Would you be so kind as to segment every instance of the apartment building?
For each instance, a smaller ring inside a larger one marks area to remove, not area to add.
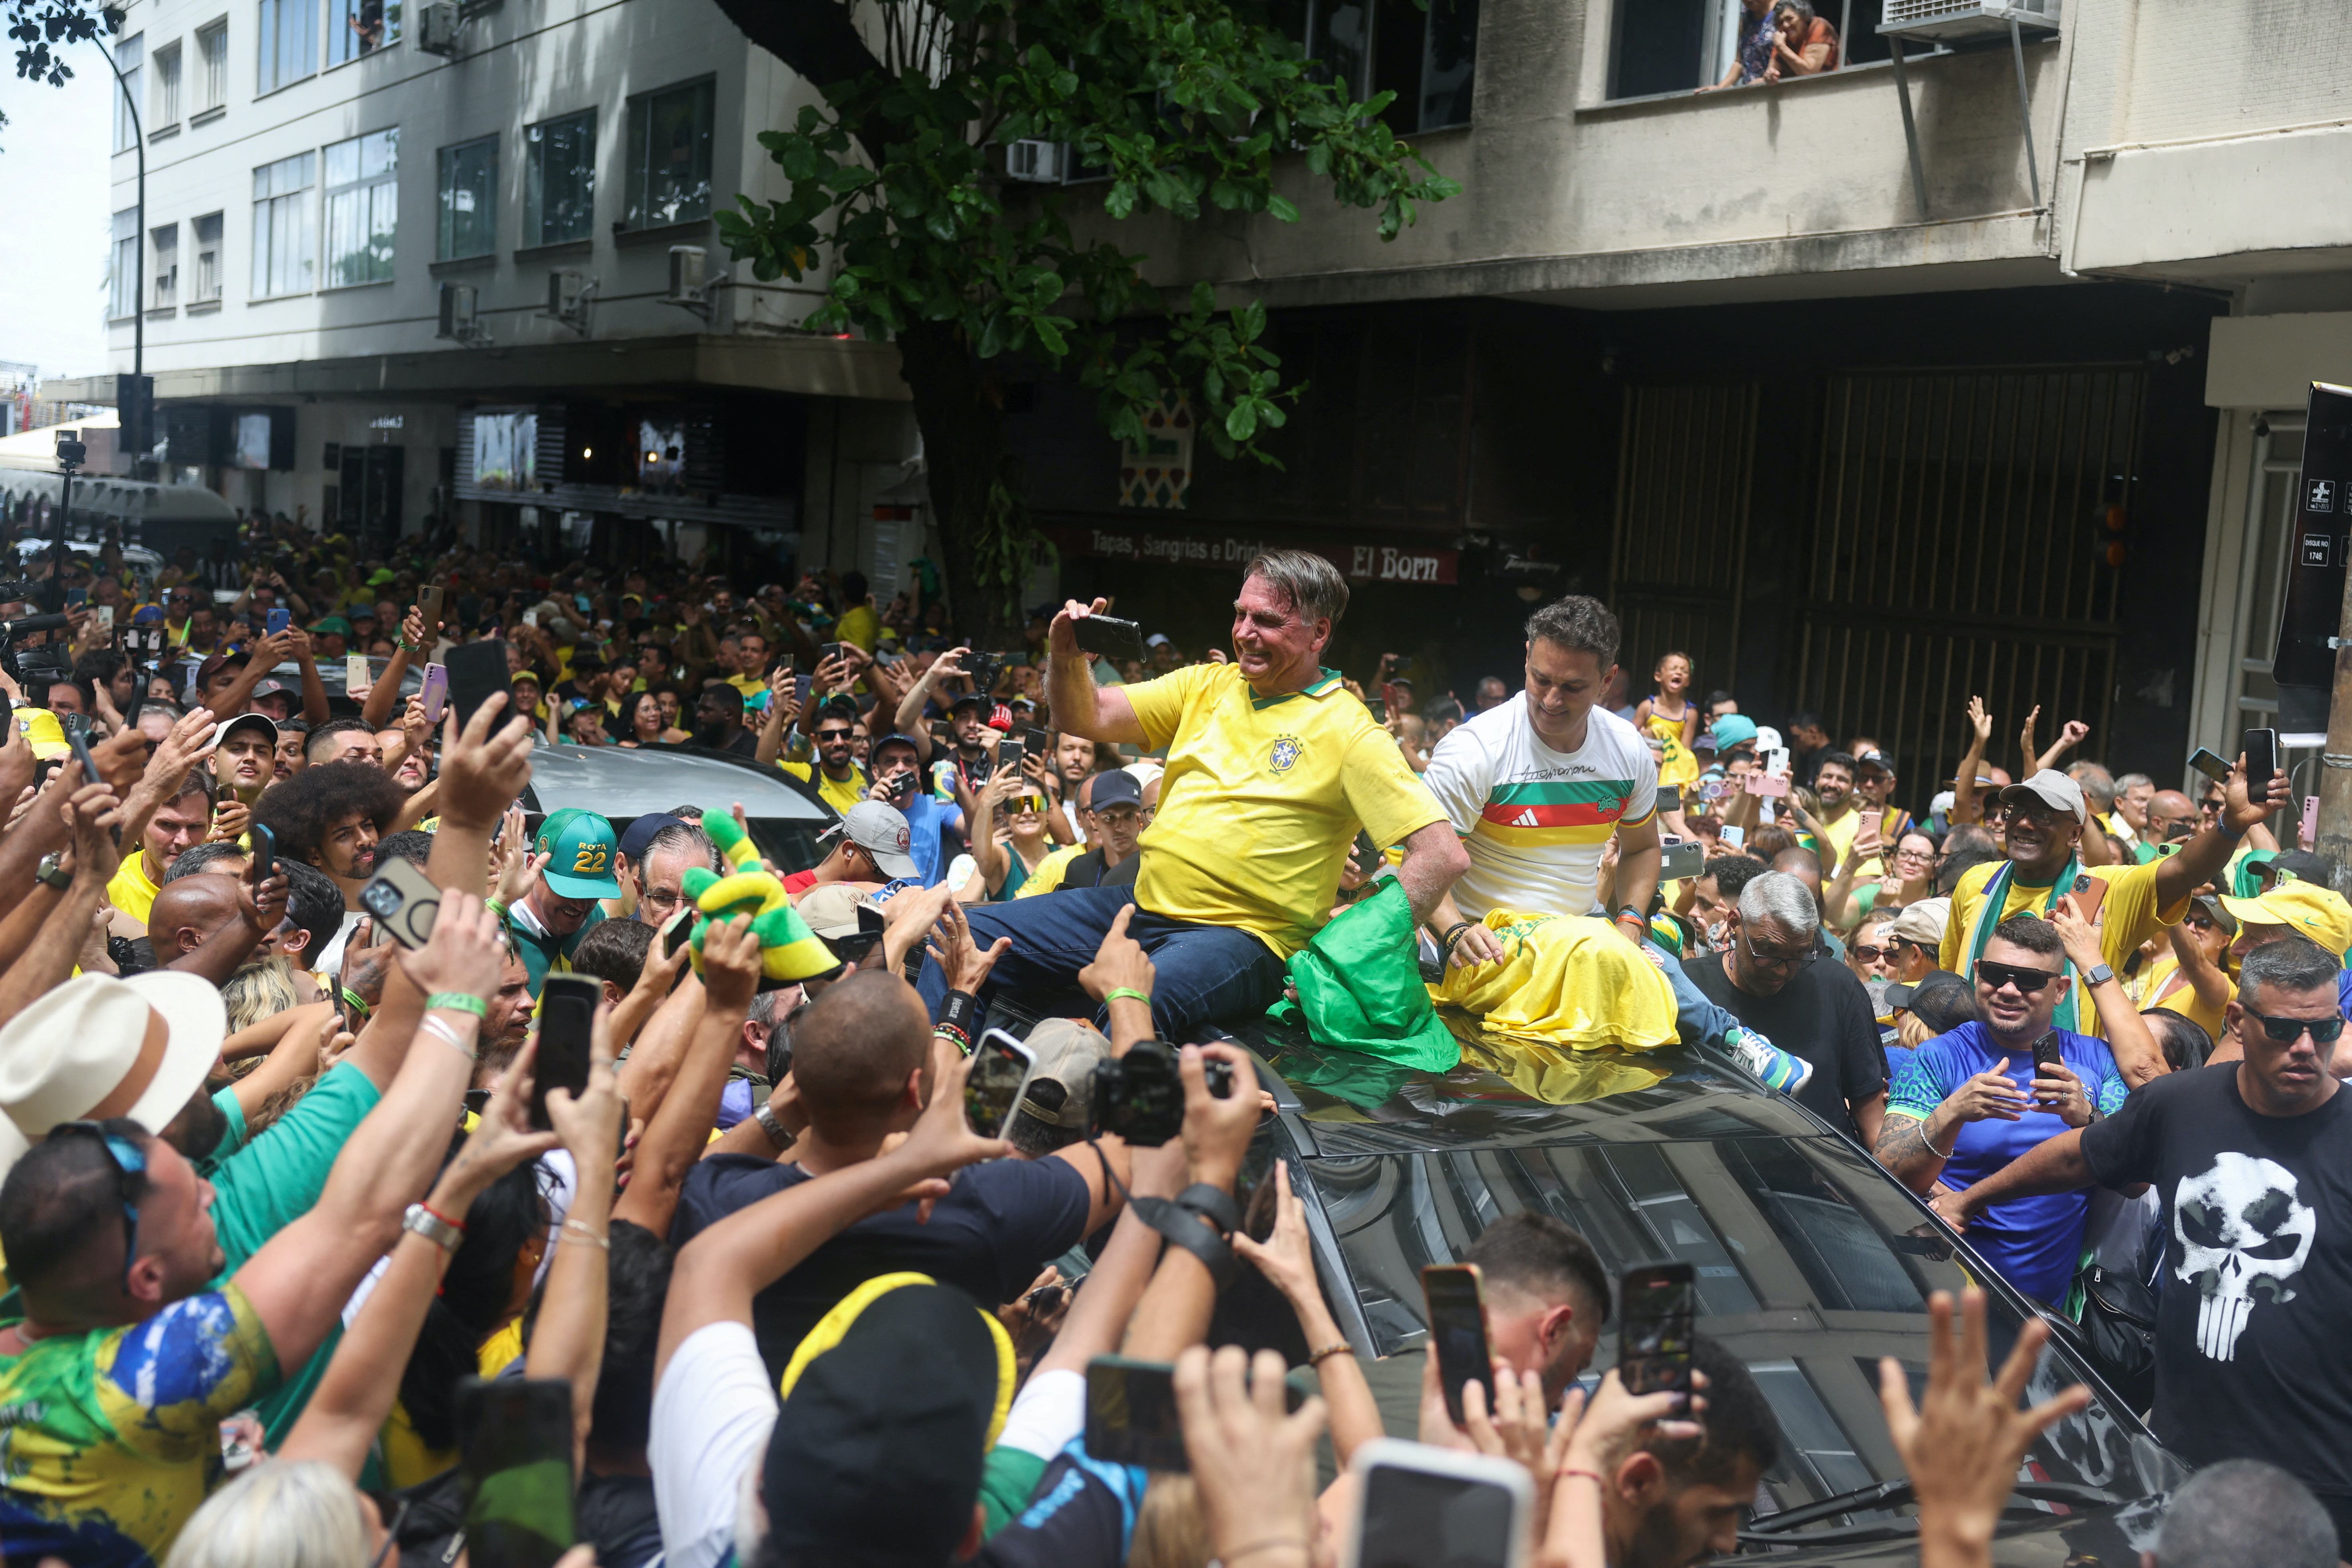
[[[135,313],[144,311],[144,366],[155,378],[167,477],[211,486],[241,507],[309,517],[380,542],[445,518],[488,541],[520,537],[585,552],[736,545],[788,557],[800,531],[879,492],[902,485],[914,438],[893,351],[801,329],[822,281],[761,283],[729,263],[710,216],[737,195],[781,195],[781,176],[754,139],[816,94],[702,0],[131,0],[117,53],[143,112],[147,168],[145,216],[138,211],[132,119],[117,100],[111,348],[129,370]],[[132,298],[140,246],[145,246],[146,299]]]

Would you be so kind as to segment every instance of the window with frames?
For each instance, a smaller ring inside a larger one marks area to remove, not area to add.
[[[136,280],[139,210],[135,207],[114,214],[112,224],[112,247],[109,314],[110,320],[122,320],[134,316],[137,306]]]
[[[314,75],[319,68],[318,0],[258,0],[258,78],[257,92],[265,93]]]
[[[221,300],[224,273],[222,252],[224,214],[216,213],[198,217],[193,221],[194,269],[190,297],[190,306],[217,302]]]
[[[715,81],[707,79],[634,98],[629,102],[626,224],[633,228],[683,222],[709,216]]]
[[[496,242],[495,213],[498,164],[498,139],[495,135],[441,149],[438,157],[436,259],[450,260],[489,255]]]
[[[199,113],[225,107],[226,92],[228,26],[224,19],[198,30],[196,36],[199,58],[198,100],[196,110]]]
[[[114,152],[133,151],[140,140],[135,109],[143,90],[144,42],[142,35],[121,40],[114,46],[115,66],[121,76],[121,84],[113,95]]]
[[[1276,0],[1268,12],[1274,29],[1301,42],[1318,74],[1360,100],[1383,90],[1395,95],[1381,116],[1394,131],[1407,135],[1470,122],[1479,0]]]
[[[526,205],[523,239],[526,246],[541,246],[589,239],[593,233],[596,112],[593,109],[531,126],[527,130]]]
[[[178,302],[179,269],[178,226],[173,223],[151,229],[152,259],[150,268],[152,308],[162,310],[174,308]]]
[[[176,41],[155,51],[153,58],[155,75],[153,101],[150,110],[151,130],[158,130],[176,124],[181,116],[182,68],[182,47]]]
[[[330,145],[324,152],[324,167],[327,287],[341,287],[391,280],[393,272],[397,193],[397,127]]]
[[[334,19],[328,42],[330,64],[339,64],[365,56],[399,40],[401,30],[401,6],[398,0],[331,0],[330,16]]]
[[[254,169],[252,297],[258,299],[308,292],[313,289],[317,217],[315,200],[315,154],[307,152]]]

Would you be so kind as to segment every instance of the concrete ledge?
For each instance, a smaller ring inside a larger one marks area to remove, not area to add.
[[[802,335],[699,335],[604,341],[361,357],[156,372],[156,398],[258,402],[352,397],[447,396],[530,400],[552,390],[732,388],[896,402],[911,400],[893,344]],[[41,397],[112,405],[116,391],[113,374],[44,382]]]
[[[2080,195],[2067,246],[2069,268],[2088,272],[2139,271],[2166,277],[2230,279],[2258,274],[2332,268],[2352,252],[2352,122],[2284,132],[2172,144],[2087,151],[2083,156]]]

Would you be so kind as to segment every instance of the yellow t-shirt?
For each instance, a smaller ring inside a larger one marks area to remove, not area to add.
[[[878,616],[870,604],[859,604],[844,612],[835,626],[835,640],[855,644],[866,652],[871,653],[878,637],[879,626]]]
[[[1344,861],[1360,825],[1381,846],[1396,843],[1446,816],[1390,736],[1328,668],[1303,691],[1256,700],[1236,665],[1204,663],[1125,689],[1152,752],[1166,752],[1157,817],[1144,834],[1136,892],[1140,907],[1172,919],[1246,929],[1286,959],[1328,920]]]
[[[2174,1012],[2200,1025],[2217,1043],[2222,1038],[2223,1015],[2221,1007],[2209,1007],[2181,971],[2177,957],[2168,952],[2152,962],[2129,988],[2136,1005],[2143,1010],[2157,1008]]]
[[[2097,915],[2103,957],[2119,973],[2133,952],[2162,928],[2179,922],[2189,905],[2186,895],[2167,908],[2158,905],[2157,877],[2162,861],[2140,865],[2089,867],[2084,873],[2108,885]],[[1984,901],[1984,889],[2001,862],[1976,866],[1964,874],[1955,891],[1938,957],[1940,968],[1965,974],[1972,929]],[[2023,911],[2040,914],[2050,896],[2050,885],[2031,886],[2012,877],[2000,917]],[[2086,995],[2078,995],[2078,1033],[2104,1037],[2095,1008]]]
[[[1024,899],[1056,890],[1062,887],[1068,865],[1078,856],[1087,852],[1088,846],[1081,844],[1055,848],[1036,868],[1033,868],[1013,895],[1015,899]]]
[[[135,849],[124,857],[106,889],[108,900],[112,906],[145,927],[160,888],[145,874],[143,850]]]
[[[835,781],[814,762],[801,763],[779,761],[779,769],[798,779],[814,783],[820,797],[838,813],[845,815],[863,800],[869,784],[862,769],[855,771],[850,778],[845,781]]]
[[[1701,771],[1696,757],[1683,742],[1684,721],[1653,710],[1646,721],[1647,733],[1662,742],[1664,748],[1658,763],[1658,784],[1663,786],[1680,786],[1696,782]]]

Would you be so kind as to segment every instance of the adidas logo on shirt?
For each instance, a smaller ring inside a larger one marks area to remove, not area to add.
[[[1532,827],[1538,826],[1538,820],[1535,812],[1531,809],[1524,809],[1510,824],[1515,826]]]

